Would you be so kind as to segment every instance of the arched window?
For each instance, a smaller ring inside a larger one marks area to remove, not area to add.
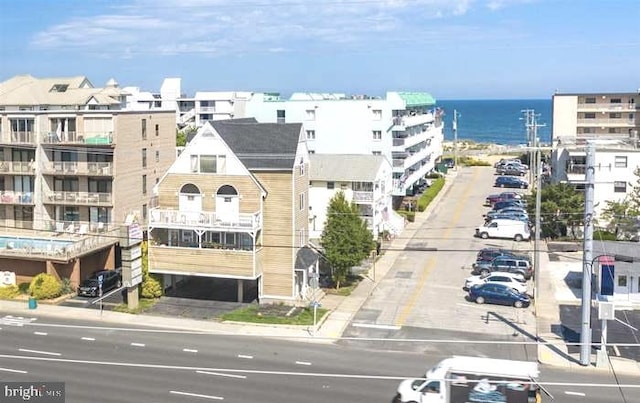
[[[188,183],[188,184],[183,185],[180,191],[180,193],[185,194],[200,194],[200,190],[199,189],[196,185]]]
[[[238,194],[236,190],[233,186],[227,185],[223,185],[218,189],[217,194],[217,195],[222,196],[237,196]]]

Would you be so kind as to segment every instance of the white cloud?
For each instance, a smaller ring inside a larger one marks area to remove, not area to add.
[[[437,22],[443,24],[454,22],[457,17],[469,13],[477,2],[473,0],[220,0],[130,0],[129,4],[110,7],[104,14],[81,18],[75,17],[49,27],[33,36],[31,45],[39,49],[70,49],[129,57],[137,53],[160,54],[239,54],[260,51],[269,52],[294,51],[311,47],[356,47],[371,41],[379,43],[399,40],[408,36],[420,37],[425,35],[425,27],[433,28]],[[517,0],[485,0],[486,7],[497,9]]]

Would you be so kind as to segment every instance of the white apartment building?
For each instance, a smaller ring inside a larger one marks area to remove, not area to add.
[[[386,230],[394,234],[400,232],[404,226],[404,219],[392,210],[392,195],[391,163],[383,156],[355,154],[320,154],[316,153],[310,155],[309,220],[309,239],[320,239],[327,217],[327,209],[332,198],[340,191],[344,193],[346,200],[355,203],[360,212],[360,216],[367,224],[375,239]]]
[[[218,120],[224,120],[236,118],[241,118],[246,116],[244,108],[247,101],[251,96],[252,92],[222,91],[200,91],[196,92],[194,97],[188,97],[181,92],[181,78],[168,78],[163,81],[160,92],[159,97],[165,107],[169,107],[176,110],[176,121],[179,129],[188,127],[195,128],[203,127],[204,122]]]
[[[637,179],[633,172],[640,164],[640,140],[638,136],[640,125],[640,113],[638,109],[640,93],[594,93],[572,94],[553,94],[552,162],[552,181],[575,183],[578,188],[584,188],[586,155],[585,149],[587,141],[596,142],[595,187],[595,210],[598,215],[606,205],[606,201],[621,201],[628,195]]]
[[[310,153],[382,155],[391,162],[392,194],[398,201],[405,195],[413,193],[413,189],[434,167],[435,162],[441,157],[443,136],[442,110],[435,107],[436,100],[428,93],[406,92],[387,92],[385,99],[365,96],[348,96],[341,94],[294,93],[288,100],[283,100],[276,94],[255,93],[246,104],[246,114],[262,122],[303,123]]]

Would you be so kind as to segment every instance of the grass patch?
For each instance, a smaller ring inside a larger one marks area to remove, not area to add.
[[[139,301],[138,307],[134,309],[129,309],[128,304],[124,303],[116,305],[113,309],[113,311],[125,313],[136,314],[142,313],[155,305],[158,301],[158,299],[154,299],[140,298]]]
[[[470,157],[461,157],[459,160],[459,164],[466,166],[491,166],[493,165],[489,162],[484,160],[477,159]]]
[[[222,321],[230,321],[251,323],[274,324],[301,325],[313,325],[313,309],[308,307],[294,307],[276,304],[270,305],[251,305],[247,307],[237,309],[222,316]],[[328,309],[318,308],[316,314],[316,324],[322,317],[327,314]]]
[[[345,282],[341,283],[340,289],[330,288],[323,288],[326,294],[336,295],[343,296],[349,296],[357,286],[363,277],[354,275],[348,275]]]

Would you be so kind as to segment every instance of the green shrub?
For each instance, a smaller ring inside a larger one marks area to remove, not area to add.
[[[398,210],[397,213],[404,217],[410,222],[414,222],[415,220],[415,212],[413,211],[402,210]]]
[[[610,241],[616,241],[617,239],[615,234],[611,232],[603,230],[597,230],[593,231],[593,240]]]
[[[162,296],[162,285],[161,280],[154,275],[146,274],[148,275],[143,276],[143,281],[141,285],[141,298],[152,299],[158,298]]]
[[[417,204],[417,208],[419,212],[423,212],[426,208],[436,196],[440,191],[444,185],[445,181],[444,177],[439,177],[433,181],[432,185],[422,194],[418,200]]]
[[[431,173],[427,174],[426,178],[431,179],[435,179],[442,178],[443,176],[441,173],[437,172],[429,172]]]
[[[493,165],[490,162],[483,160],[476,159],[471,157],[461,157],[459,161],[460,165],[471,166],[489,166]]]
[[[71,281],[69,278],[64,278],[62,279],[61,288],[61,294],[65,295],[73,293],[75,290]]]
[[[39,273],[31,282],[29,288],[29,294],[33,297],[37,299],[49,299],[57,297],[61,295],[62,288],[62,284],[57,278],[50,274],[44,273]]]
[[[0,287],[0,299],[12,299],[16,297],[20,292],[18,286],[14,285],[10,285],[8,286]]]
[[[29,294],[29,291],[30,283],[24,282],[18,284],[18,289],[20,294]]]

